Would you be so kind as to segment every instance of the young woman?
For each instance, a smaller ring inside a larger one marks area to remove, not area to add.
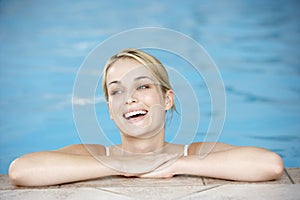
[[[276,154],[265,149],[253,147],[239,147],[221,143],[214,144],[214,148],[204,157],[200,159],[199,154],[201,147],[206,144],[199,142],[186,145],[171,144],[164,141],[165,131],[164,126],[166,111],[175,109],[174,98],[174,93],[169,82],[167,71],[157,59],[142,51],[134,49],[127,49],[113,56],[107,63],[103,75],[103,91],[108,104],[110,116],[120,130],[122,142],[120,145],[106,147],[94,144],[86,145],[78,144],[69,146],[53,151],[37,152],[25,155],[13,161],[9,169],[9,176],[13,184],[24,186],[33,186],[52,185],[85,180],[107,176],[118,175],[129,177],[163,178],[183,174],[241,181],[266,181],[280,178],[283,172],[283,164],[281,158]]]

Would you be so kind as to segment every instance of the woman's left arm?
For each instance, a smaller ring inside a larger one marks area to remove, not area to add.
[[[250,147],[235,147],[230,145],[226,145],[221,143],[217,143],[211,152],[206,154],[206,156],[199,156],[199,150],[204,143],[195,143],[193,148],[194,150],[191,155],[185,157],[181,157],[176,163],[174,167],[174,174],[186,174],[217,178],[230,180],[245,181],[265,181],[279,179],[282,175],[284,169],[282,159],[275,153],[262,148]]]
[[[214,148],[203,156],[199,155],[200,150],[204,143],[193,143],[190,147],[188,156],[181,157],[172,165],[165,167],[163,166],[150,173],[142,175],[141,177],[169,177],[175,175],[185,174],[231,180],[242,181],[265,181],[279,179],[283,173],[283,163],[281,158],[277,154],[262,148],[250,147],[237,147],[220,143],[214,144]]]

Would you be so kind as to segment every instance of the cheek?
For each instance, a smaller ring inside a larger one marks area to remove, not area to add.
[[[150,105],[152,104],[156,104],[163,105],[164,103],[164,102],[163,98],[159,95],[156,94],[158,93],[150,93],[142,95],[141,99],[142,97],[144,101],[144,102]]]
[[[114,115],[118,113],[119,110],[120,112],[120,106],[121,106],[120,102],[116,99],[110,99],[109,102],[109,110],[111,118],[113,118]]]

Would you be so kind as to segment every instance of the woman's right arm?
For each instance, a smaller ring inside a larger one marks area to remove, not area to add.
[[[105,156],[105,148],[100,145],[71,145],[55,151],[50,151],[31,153],[18,158],[11,163],[9,170],[9,176],[13,185],[26,186],[39,186],[54,185],[66,183],[86,180],[115,175],[130,176],[137,176],[140,174],[149,172],[170,161],[177,158],[179,155],[157,154],[147,154],[123,156]]]
[[[9,176],[11,181],[14,185],[25,186],[39,186],[52,185],[98,178],[101,177],[115,175],[120,175],[120,172],[114,170],[108,167],[107,167],[97,160],[97,158],[90,154],[84,149],[82,145],[74,145],[55,151],[51,151],[39,152],[31,153],[18,158],[11,163],[9,170]]]

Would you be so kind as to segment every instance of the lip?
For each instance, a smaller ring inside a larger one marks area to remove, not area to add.
[[[123,118],[127,121],[131,123],[135,123],[141,121],[147,116],[148,112],[148,110],[144,109],[131,109],[129,110],[124,113],[123,114]],[[129,119],[125,117],[125,115],[131,112],[139,112],[137,111],[142,111],[147,113],[143,115],[141,115],[138,117],[133,118],[129,118]]]

